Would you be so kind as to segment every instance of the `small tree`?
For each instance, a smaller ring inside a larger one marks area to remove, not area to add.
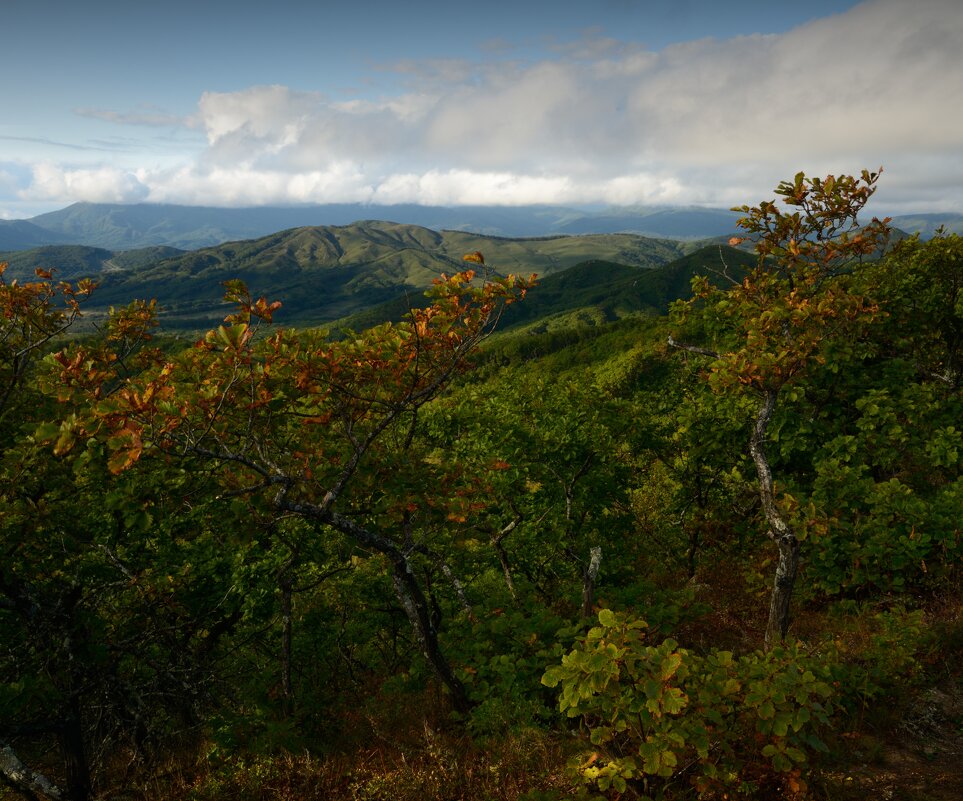
[[[708,358],[707,380],[715,391],[750,395],[758,400],[749,443],[768,538],[777,545],[778,555],[765,638],[767,649],[786,635],[790,621],[789,606],[799,562],[800,533],[791,526],[776,490],[765,437],[782,391],[805,376],[812,365],[824,363],[858,346],[857,333],[878,308],[855,288],[850,275],[861,262],[879,253],[888,238],[888,219],[863,225],[858,218],[875,189],[880,173],[864,171],[859,179],[851,176],[808,178],[801,172],[790,182],[781,182],[775,191],[791,210],[783,212],[774,200],[735,209],[746,214],[738,223],[755,243],[758,263],[741,282],[734,280],[725,288],[716,288],[705,278],[693,280],[694,297],[676,308],[677,315],[698,317],[708,338],[708,347],[677,343],[671,336],[668,344]],[[729,242],[735,246],[745,240],[735,237]]]
[[[280,330],[266,337],[262,330],[280,304],[251,299],[241,282],[228,283],[228,297],[239,309],[200,342],[169,360],[159,358],[151,367],[106,391],[97,355],[81,348],[56,355],[61,386],[81,405],[94,402],[88,415],[60,438],[97,433],[111,449],[110,470],[120,474],[149,454],[199,461],[215,471],[223,496],[248,497],[257,512],[299,516],[338,532],[362,550],[379,554],[387,561],[398,598],[409,619],[422,652],[460,710],[468,707],[467,695],[439,648],[436,621],[413,565],[415,553],[436,557],[418,537],[418,525],[458,518],[462,510],[445,510],[444,468],[421,457],[414,445],[421,407],[440,394],[480,342],[492,331],[503,306],[524,295],[528,282],[512,277],[475,282],[472,270],[436,281],[430,307],[413,310],[404,323],[383,325],[337,342],[327,342],[324,332]],[[480,254],[471,254],[466,260],[483,263]]]

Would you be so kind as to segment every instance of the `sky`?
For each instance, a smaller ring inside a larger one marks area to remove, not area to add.
[[[692,205],[726,207],[772,198],[772,187],[799,171],[822,175],[885,169],[873,207],[887,213],[963,211],[963,4],[958,0],[808,0],[800,3],[747,0],[445,0],[299,0],[163,0],[0,0],[3,59],[0,77],[0,219],[24,219],[80,201],[235,206],[346,202],[445,205]]]

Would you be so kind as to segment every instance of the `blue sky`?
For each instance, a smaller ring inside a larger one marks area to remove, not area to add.
[[[0,87],[0,218],[22,218],[80,201],[243,205],[336,202],[460,204],[692,204],[724,206],[761,200],[779,180],[800,171],[824,173],[886,168],[878,203],[888,211],[963,210],[963,9],[958,0],[815,0],[803,3],[702,0],[491,1],[487,2],[247,2],[0,0],[4,50]]]

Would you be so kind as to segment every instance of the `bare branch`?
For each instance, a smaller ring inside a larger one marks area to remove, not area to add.
[[[0,749],[0,778],[31,801],[37,801],[41,798],[46,798],[58,801],[62,798],[62,791],[43,775],[32,771],[25,767],[11,747],[6,745]]]
[[[719,354],[717,352],[701,347],[678,342],[670,335],[667,340],[667,344],[672,347],[692,353],[712,358],[719,358]]]

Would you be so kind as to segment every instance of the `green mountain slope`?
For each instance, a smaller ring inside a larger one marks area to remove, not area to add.
[[[41,268],[54,271],[56,279],[73,279],[81,277],[96,277],[109,268],[105,267],[114,255],[110,250],[77,245],[58,245],[56,246],[45,246],[27,250],[3,254],[0,260],[9,262],[7,278],[29,279],[35,276],[35,268]]]
[[[663,311],[671,300],[687,295],[692,274],[718,268],[722,257],[735,266],[750,258],[744,253],[715,244],[696,250],[696,244],[618,234],[511,239],[454,231],[439,232],[417,226],[367,220],[350,226],[301,228],[278,232],[265,237],[188,252],[161,246],[118,252],[82,246],[50,246],[7,255],[10,277],[29,278],[37,266],[56,270],[58,277],[72,279],[87,276],[96,278],[100,286],[88,305],[93,313],[140,298],[157,298],[169,327],[200,330],[219,321],[225,312],[222,283],[236,277],[246,282],[254,293],[283,301],[279,322],[296,325],[331,323],[358,329],[403,316],[411,306],[424,304],[423,292],[440,273],[464,269],[463,254],[477,250],[483,252],[490,267],[500,272],[538,273],[539,283],[526,302],[508,310],[501,327],[518,326],[559,315],[576,314],[565,323],[592,324],[636,314]]]
[[[592,308],[599,310],[603,320],[612,320],[639,313],[664,313],[672,301],[689,295],[691,280],[694,275],[722,270],[726,264],[734,271],[755,261],[751,255],[726,246],[710,245],[656,269],[643,270],[601,260],[587,261],[562,273],[548,277],[526,297],[526,302],[509,308],[502,319],[505,327],[515,326],[577,309]]]
[[[133,250],[114,252],[106,269],[111,270],[136,270],[148,267],[162,260],[184,255],[189,251],[167,246],[151,246]]]
[[[672,301],[691,295],[691,280],[696,275],[714,276],[726,269],[736,279],[757,260],[752,254],[723,245],[712,244],[660,266],[645,268],[596,259],[581,262],[568,269],[540,279],[523,302],[507,308],[500,322],[499,331],[528,326],[532,332],[563,327],[600,324],[636,315],[664,313]],[[411,308],[426,305],[427,301],[420,293],[410,292],[331,324],[333,329],[361,330],[389,320],[399,321]]]
[[[291,229],[257,239],[198,250],[127,271],[105,274],[94,301],[97,306],[121,305],[135,298],[157,298],[172,325],[203,327],[223,316],[222,282],[235,277],[247,282],[252,292],[281,300],[284,304],[279,320],[287,324],[317,323],[337,319],[397,298],[407,292],[419,295],[441,273],[464,269],[463,254],[481,250],[492,267],[502,273],[516,272],[552,275],[587,259],[597,258],[638,267],[652,267],[667,263],[692,249],[691,245],[624,234],[526,239],[509,239],[450,231],[438,232],[416,226],[370,221],[347,226]]]
[[[38,267],[54,271],[56,279],[73,279],[81,277],[100,279],[104,273],[142,269],[167,258],[183,255],[186,251],[164,246],[158,246],[118,252],[80,245],[54,245],[0,254],[0,260],[9,263],[7,278],[31,279]]]
[[[46,229],[31,222],[23,220],[0,220],[0,252],[24,250],[50,244],[56,244],[65,241],[64,237],[57,233]]]

